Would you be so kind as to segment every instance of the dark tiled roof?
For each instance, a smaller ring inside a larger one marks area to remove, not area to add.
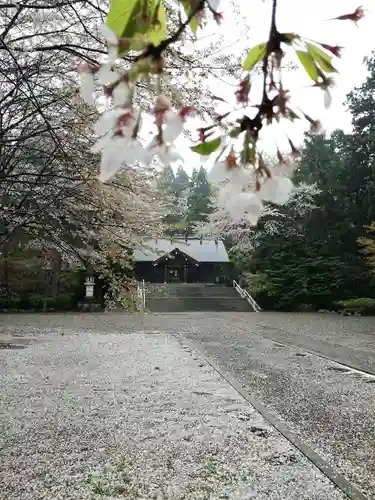
[[[218,240],[216,245],[215,240],[210,240],[190,239],[188,239],[186,243],[185,239],[176,238],[172,240],[166,239],[144,239],[144,246],[135,250],[133,255],[135,262],[152,262],[158,259],[163,255],[168,254],[176,248],[187,255],[199,262],[207,262],[224,263],[229,262],[228,254],[222,241]]]

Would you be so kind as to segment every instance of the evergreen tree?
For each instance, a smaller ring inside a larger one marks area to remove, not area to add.
[[[179,223],[180,217],[178,211],[178,200],[176,194],[176,180],[174,172],[171,166],[169,165],[164,167],[158,179],[158,187],[167,197],[168,201],[167,206],[168,212],[164,218],[164,223],[169,226],[166,232],[169,235],[174,235],[176,232],[175,226]]]
[[[175,192],[178,197],[180,197],[186,192],[189,187],[190,181],[189,175],[186,172],[182,166],[179,166],[176,173],[175,178],[174,187],[175,185]]]
[[[176,196],[176,180],[174,172],[171,166],[169,164],[168,166],[164,166],[162,171],[160,174],[158,181],[158,185],[159,189],[168,195],[172,196]]]
[[[211,207],[210,200],[211,192],[209,183],[208,183],[206,171],[202,166],[199,170],[194,169],[191,177],[189,189],[187,218],[188,230],[190,233],[194,232],[194,224],[197,223],[207,221],[207,216],[211,211]]]
[[[369,73],[365,81],[348,95],[347,102],[353,117],[353,131],[350,135],[338,130],[329,136],[306,137],[303,156],[295,177],[295,182],[315,183],[320,191],[315,198],[316,208],[307,215],[302,216],[290,206],[285,208],[290,214],[282,220],[282,228],[275,234],[264,231],[258,232],[252,252],[248,252],[247,270],[257,275],[253,280],[254,288],[258,290],[259,297],[268,298],[268,304],[280,307],[297,307],[302,303],[324,308],[330,307],[339,300],[374,296],[374,280],[370,272],[373,265],[373,244],[366,231],[369,226],[373,232],[375,217],[375,93],[375,54],[366,60]],[[241,256],[243,265],[246,260]]]

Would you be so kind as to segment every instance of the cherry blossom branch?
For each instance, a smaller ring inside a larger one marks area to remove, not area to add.
[[[10,20],[9,22],[0,36],[0,40],[4,40],[7,35],[11,29],[12,29],[21,13],[23,9],[22,7],[18,6],[17,5],[17,10]]]
[[[156,60],[160,59],[161,56],[164,50],[168,48],[172,44],[176,42],[181,36],[192,20],[198,13],[204,9],[207,0],[199,0],[196,5],[191,11],[187,18],[179,27],[174,34],[162,41],[159,45],[155,46],[151,44],[148,46],[144,52],[135,58],[135,62],[145,58],[150,57]]]
[[[74,44],[56,44],[54,45],[47,46],[41,47],[35,47],[34,46],[33,51],[37,52],[41,52],[59,50],[64,50],[76,53],[78,55],[80,55],[77,51],[69,49],[80,49],[95,53],[102,54],[106,54],[106,51],[102,49],[99,49],[91,47],[87,47]],[[17,50],[17,47],[16,49],[13,50]]]
[[[181,2],[187,16],[183,23],[179,17],[179,26],[171,36],[167,37],[165,23],[166,11],[162,3],[158,3],[153,13],[149,14],[139,6],[129,13],[121,27],[113,20],[119,15],[118,6],[111,7],[106,23],[100,27],[108,46],[108,64],[83,65],[79,68],[82,81],[81,94],[88,104],[95,105],[94,97],[96,81],[103,85],[105,97],[113,99],[114,108],[100,118],[95,128],[97,134],[101,137],[93,147],[92,152],[102,151],[100,181],[105,182],[114,177],[123,164],[133,165],[138,163],[149,164],[155,156],[165,165],[177,159],[175,152],[171,154],[173,142],[183,130],[183,123],[192,110],[192,106],[184,106],[177,92],[171,92],[177,111],[173,109],[172,102],[163,92],[166,69],[173,67],[168,58],[173,57],[172,45],[181,38],[189,24],[195,34],[204,15],[210,13],[219,24],[223,17],[218,11],[220,0],[185,0]],[[338,48],[304,39],[295,33],[279,33],[276,22],[278,0],[271,0],[271,18],[268,39],[250,50],[242,64],[242,69],[247,72],[234,94],[243,114],[235,124],[227,124],[235,108],[215,116],[214,123],[200,129],[199,144],[190,148],[196,153],[206,156],[218,150],[222,150],[210,172],[210,179],[221,186],[227,184],[228,191],[221,191],[223,202],[234,217],[243,216],[252,224],[256,224],[264,208],[263,201],[283,205],[294,188],[291,180],[282,172],[275,174],[276,170],[268,167],[259,149],[259,134],[263,127],[285,119],[306,119],[310,124],[311,133],[320,131],[320,123],[301,111],[291,109],[289,92],[283,88],[281,69],[285,46],[292,49],[316,87],[325,90],[325,104],[331,102],[328,90],[333,81],[329,74],[337,72],[331,62],[332,55],[339,56]],[[134,109],[134,90],[145,82],[150,85],[149,92],[156,97],[153,112],[156,132],[152,141],[145,149],[138,140],[141,112]],[[251,72],[259,64],[263,72],[262,95],[259,105],[250,102]],[[132,51],[139,51],[128,70],[120,74],[111,67],[119,57]],[[288,158],[284,158],[277,145],[277,158],[280,169],[301,153],[287,136],[291,152]],[[363,9],[358,8],[354,13],[337,17],[336,20],[350,20],[357,22],[363,15]],[[145,25],[138,32],[133,23],[140,15]],[[240,155],[235,150],[240,140],[242,144]],[[222,142],[227,131],[230,137],[229,141]],[[215,131],[219,136],[211,138]]]
[[[66,33],[75,23],[72,24],[67,26],[63,29],[43,32],[38,32],[20,36],[16,38],[7,40],[7,43],[10,44],[27,40],[29,40],[36,37],[44,37],[46,36],[59,34]]]
[[[28,97],[35,107],[37,113],[42,117],[49,135],[50,135],[55,144],[56,151],[59,149],[63,156],[65,155],[65,150],[59,138],[55,132],[55,127],[52,126],[41,107],[39,102],[34,93],[34,89],[32,87],[30,82],[20,66],[7,47],[5,47],[19,71],[19,77],[21,81],[25,82],[28,89]],[[35,183],[39,185],[43,175],[46,171],[50,163],[54,158],[54,152],[50,157],[50,162],[45,162],[43,166],[37,175]],[[18,214],[30,197],[32,190],[28,190],[21,198],[21,200],[17,203],[16,210]],[[0,246],[4,244],[7,239],[13,234],[13,230],[9,231],[5,226],[6,239],[2,238]],[[54,197],[55,200],[60,196],[61,189],[58,189]],[[16,141],[16,145],[21,143]],[[71,157],[68,161],[72,161]],[[54,200],[50,200],[52,204]]]
[[[30,10],[50,10],[66,6],[70,6],[72,4],[83,3],[87,0],[70,0],[70,1],[54,3],[48,4],[49,3],[43,4],[33,4],[17,2],[18,3],[0,3],[0,9],[13,8],[24,8]]]
[[[265,56],[263,60],[263,73],[264,77],[263,84],[263,101],[265,102],[267,98],[267,94],[266,87],[268,75],[268,68],[269,56],[272,52],[274,43],[273,42],[277,34],[276,21],[277,0],[273,0],[272,6],[271,21],[269,37],[267,44],[266,52]]]

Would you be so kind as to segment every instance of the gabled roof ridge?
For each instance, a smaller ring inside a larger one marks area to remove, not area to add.
[[[202,240],[199,238],[191,238],[186,241],[185,238],[153,238],[144,238],[144,246],[139,246],[134,252],[134,259],[137,261],[145,261],[152,262],[158,259],[162,255],[168,254],[176,248],[181,251],[198,262],[215,262],[220,263],[229,262],[229,258],[224,244],[222,240]]]

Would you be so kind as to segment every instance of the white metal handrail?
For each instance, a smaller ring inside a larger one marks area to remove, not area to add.
[[[261,312],[261,309],[254,299],[249,293],[248,291],[244,289],[234,280],[233,281],[233,286],[239,295],[249,303],[252,307],[255,312]]]

